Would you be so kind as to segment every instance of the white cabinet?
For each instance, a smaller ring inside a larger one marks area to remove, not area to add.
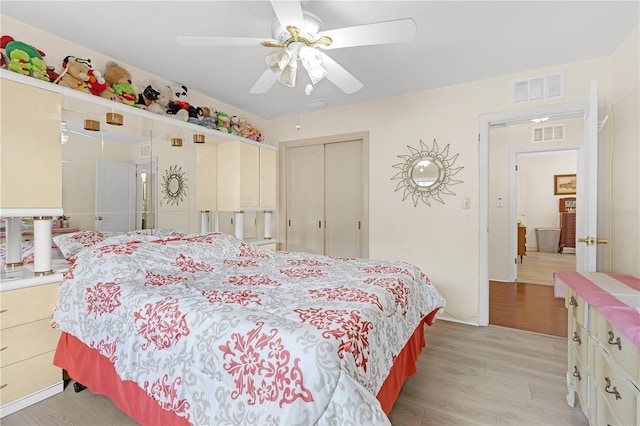
[[[275,180],[276,161],[275,148],[268,146],[259,146],[243,142],[232,141],[223,143],[218,145],[218,211],[239,211],[247,208],[252,209],[264,208],[275,209],[275,200],[276,184]]]
[[[203,211],[215,211],[217,208],[217,187],[218,183],[217,172],[217,145],[203,145],[197,147],[197,202],[198,210]]]
[[[568,364],[567,379],[568,391],[567,400],[570,406],[574,406],[576,394],[582,409],[591,424],[632,425],[640,424],[640,349],[605,318],[604,314],[596,307],[586,302],[581,293],[567,286],[566,301],[568,312]],[[616,297],[625,297],[629,300],[637,300],[638,292],[620,285],[615,285]],[[631,321],[638,321],[638,313],[631,312]],[[606,283],[612,280],[605,274],[601,274],[602,280]],[[600,291],[600,298],[604,299],[608,291]],[[616,314],[632,309],[622,307]],[[597,273],[589,276],[596,281],[599,277]]]
[[[0,318],[1,322],[0,339],[0,400],[2,417],[62,391],[63,387],[62,370],[52,364],[60,332],[51,327],[51,318],[56,302],[59,282],[52,283],[0,292]],[[59,280],[59,276],[53,279]]]
[[[3,79],[1,87],[0,168],[2,175],[0,193],[0,208],[5,209],[58,209],[62,207],[61,138],[60,126],[61,120],[61,95],[17,82]]]

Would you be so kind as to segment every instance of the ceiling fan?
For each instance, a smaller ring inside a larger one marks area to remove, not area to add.
[[[271,29],[272,39],[241,37],[201,36],[180,36],[176,38],[177,45],[195,47],[248,47],[260,45],[278,50],[268,55],[265,60],[267,68],[249,91],[254,94],[267,93],[276,81],[290,87],[296,86],[298,63],[302,64],[310,79],[304,91],[310,95],[314,84],[326,77],[331,82],[347,94],[355,93],[363,87],[362,83],[344,68],[322,51],[333,49],[371,45],[388,44],[412,41],[416,33],[416,23],[410,18],[400,19],[323,31],[321,20],[315,15],[307,11],[303,11],[299,1],[270,0],[276,16]]]

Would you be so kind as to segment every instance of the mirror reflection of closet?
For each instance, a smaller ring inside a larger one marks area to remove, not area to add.
[[[91,105],[67,100],[62,113],[62,189],[63,207],[68,226],[82,230],[115,231],[119,232],[156,227],[158,222],[157,191],[157,158],[152,157],[153,131],[149,126],[142,126],[138,117],[125,115],[123,126],[116,126],[105,123],[105,113],[93,112]],[[99,121],[100,131],[85,130],[85,120]]]

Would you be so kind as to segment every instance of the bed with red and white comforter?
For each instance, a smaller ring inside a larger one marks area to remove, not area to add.
[[[86,356],[74,356],[63,340],[70,339],[96,355],[117,374],[119,382],[134,386],[138,393],[181,422],[201,425],[224,424],[388,424],[388,419],[376,397],[397,358],[416,330],[422,330],[422,323],[431,323],[446,303],[424,273],[407,263],[363,259],[341,258],[260,249],[228,235],[213,233],[175,236],[117,235],[78,252],[60,287],[59,302],[52,321],[63,333],[55,362],[81,382],[79,363],[88,362]],[[129,415],[147,425],[159,418],[135,412]],[[93,379],[84,384],[95,383],[103,379]]]

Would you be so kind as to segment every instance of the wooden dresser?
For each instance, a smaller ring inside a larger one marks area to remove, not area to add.
[[[567,382],[568,390],[567,401],[573,408],[577,394],[582,410],[591,424],[604,425],[640,425],[640,305],[640,279],[629,275],[565,271],[555,273],[555,282],[566,286],[565,304],[568,310],[568,334],[569,338]]]
[[[576,197],[567,197],[559,200],[560,227],[561,231],[560,238],[560,252],[563,253],[565,247],[575,249],[576,239]]]
[[[15,278],[15,274],[34,275],[26,268],[22,271],[10,271],[2,273],[2,286],[0,295],[0,418],[5,416],[58,393],[63,390],[63,377],[61,369],[53,365],[54,354],[60,334],[59,330],[51,328],[51,318],[57,299],[58,288],[62,277],[61,272],[42,277],[22,278]]]
[[[526,255],[526,227],[524,226],[519,225],[518,228],[517,252],[517,254],[520,258],[520,262],[521,264],[523,260],[523,256]]]

